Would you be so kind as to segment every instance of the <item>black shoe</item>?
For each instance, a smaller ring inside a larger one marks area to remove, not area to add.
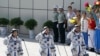
[[[65,44],[65,42],[60,42],[61,44]]]
[[[89,51],[94,52],[95,52],[94,48],[88,48]]]

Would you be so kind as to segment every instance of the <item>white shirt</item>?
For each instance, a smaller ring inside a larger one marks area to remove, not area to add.
[[[75,17],[75,13],[73,11],[72,13],[68,12],[66,15],[67,19],[72,19],[70,18]]]
[[[72,26],[72,25],[69,21],[69,19],[73,18],[74,16],[75,18],[75,13],[73,11],[72,13],[68,12],[66,15],[66,16],[68,20],[68,26]]]
[[[81,21],[81,31],[83,32],[87,32],[88,28],[88,22],[85,18],[84,20],[82,16]]]
[[[100,17],[99,19],[99,25],[100,23]]]

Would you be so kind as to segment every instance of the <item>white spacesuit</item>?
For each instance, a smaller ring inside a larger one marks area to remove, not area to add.
[[[83,36],[81,32],[75,32],[75,28],[70,32],[69,33],[67,36],[67,38],[71,39],[71,47],[72,55],[75,56],[84,56],[86,53],[86,47],[84,41]]]
[[[46,31],[44,29],[44,31],[40,33],[36,36],[36,40],[40,43],[40,55],[43,56],[55,56],[56,55],[55,52],[55,48],[54,44],[53,37],[51,34],[47,34],[43,33]]]
[[[18,36],[16,38],[12,36],[12,34],[9,35],[9,36],[5,38],[4,43],[6,46],[7,44],[7,56],[22,56],[23,55],[23,51],[22,47],[21,40]]]

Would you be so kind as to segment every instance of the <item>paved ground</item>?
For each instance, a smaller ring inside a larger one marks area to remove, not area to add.
[[[40,56],[39,53],[39,44],[32,39],[27,38],[23,38],[25,39],[25,41],[29,54],[29,56]],[[64,50],[64,45],[58,44],[54,45],[56,46],[56,52],[57,56],[60,56],[58,51],[61,51],[60,52],[61,56],[72,56],[70,49],[70,47],[69,46],[65,46],[65,48]],[[0,37],[0,56],[7,56],[5,55],[6,47],[3,43],[4,38],[2,37]],[[24,51],[24,55],[22,56],[28,56],[25,48],[24,42],[22,42],[22,44]],[[100,55],[96,55],[95,53],[89,52],[88,51],[89,55],[90,56],[100,56]],[[67,53],[66,55],[65,49],[66,49]],[[57,49],[57,47],[58,47],[58,48]],[[59,50],[58,49],[59,47]]]

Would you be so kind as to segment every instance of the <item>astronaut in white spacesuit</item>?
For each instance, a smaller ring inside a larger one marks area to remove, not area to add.
[[[44,30],[41,32],[36,36],[36,40],[39,42],[40,46],[40,55],[43,56],[55,56],[56,55],[55,52],[55,48],[53,38],[53,36],[51,35],[48,27],[44,27]]]
[[[71,47],[72,55],[75,56],[85,56],[86,54],[86,47],[82,33],[80,31],[80,26],[76,25],[75,26],[75,27],[72,31],[68,33],[67,38],[71,39]]]
[[[18,30],[16,29],[12,29],[11,34],[7,37],[5,38],[4,43],[6,46],[7,44],[7,56],[23,56],[23,51],[22,47],[21,40],[18,36]]]

